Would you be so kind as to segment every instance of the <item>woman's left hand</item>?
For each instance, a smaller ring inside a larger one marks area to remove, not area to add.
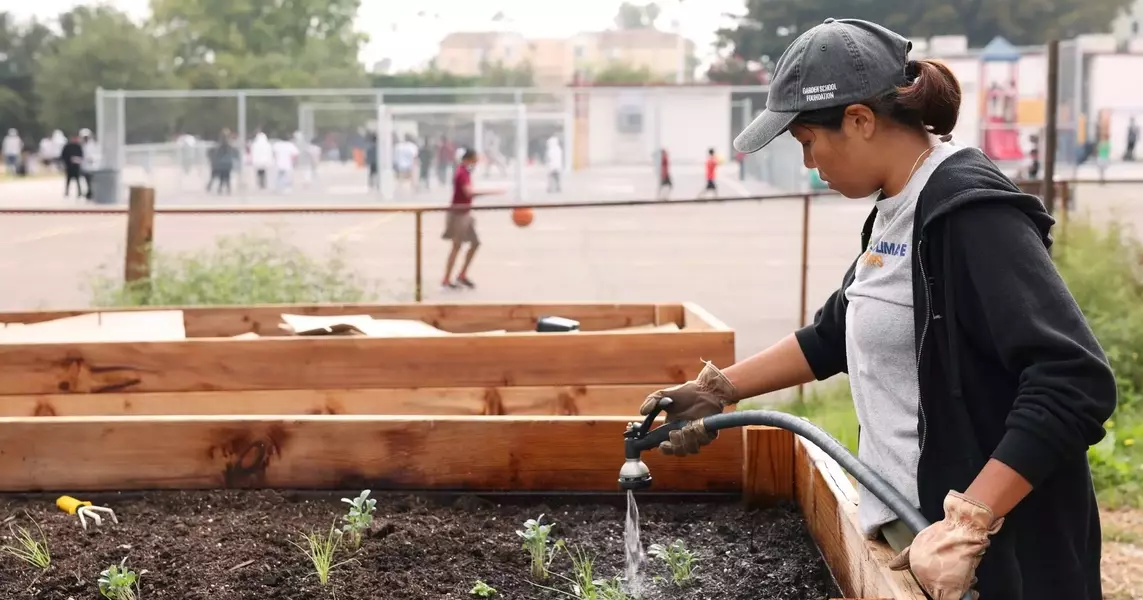
[[[975,571],[990,542],[989,537],[999,531],[1005,519],[994,517],[991,508],[956,491],[950,491],[944,501],[945,518],[919,532],[910,546],[890,561],[889,568],[899,571],[910,569],[924,590],[935,600],[960,600],[976,582]]]

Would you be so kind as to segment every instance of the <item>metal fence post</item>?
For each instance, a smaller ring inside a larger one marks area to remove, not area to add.
[[[423,266],[423,210],[417,209],[414,214],[415,216],[415,291],[414,300],[419,303],[423,301],[423,280],[422,276]]]
[[[1046,119],[1043,161],[1043,178],[1042,191],[1045,207],[1050,214],[1054,214],[1055,206],[1055,170],[1058,133],[1059,91],[1059,40],[1050,40],[1048,44],[1047,61]]]
[[[797,324],[799,328],[806,324],[806,313],[808,289],[808,259],[809,245],[811,196],[807,194],[802,197],[803,202],[802,219],[800,273],[800,283],[799,310]],[[804,403],[804,385],[799,385],[797,391],[797,398],[799,403]]]
[[[238,180],[239,193],[245,195],[246,187],[246,150],[248,141],[246,105],[247,97],[246,92],[239,90],[237,98],[237,105],[239,149],[241,155],[237,166],[239,175]]]

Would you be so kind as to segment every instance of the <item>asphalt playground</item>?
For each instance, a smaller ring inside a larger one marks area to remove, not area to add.
[[[449,245],[439,238],[445,221],[442,213],[427,213],[423,221],[423,300],[431,302],[532,302],[553,301],[638,302],[696,301],[736,330],[738,357],[744,358],[781,338],[799,325],[803,203],[799,199],[697,204],[665,202],[647,207],[543,208],[544,203],[653,198],[657,183],[651,168],[631,167],[573,173],[565,178],[563,193],[547,193],[542,170],[528,170],[525,199],[538,207],[529,227],[515,227],[507,210],[478,213],[478,230],[483,243],[470,274],[476,290],[447,290],[439,286]],[[317,257],[340,244],[357,273],[376,282],[386,301],[412,301],[414,285],[414,218],[408,214],[227,214],[217,215],[158,215],[155,227],[155,246],[166,252],[210,249],[219,236],[277,228],[291,241]],[[24,214],[0,213],[0,310],[73,308],[89,306],[90,294],[85,285],[102,266],[121,274],[125,229],[124,215]],[[806,320],[840,282],[841,275],[859,250],[859,229],[872,203],[834,197],[815,199],[810,208]],[[250,189],[225,197],[205,193],[205,180],[168,174],[151,181],[160,205],[386,204],[367,190],[364,172],[339,172],[327,168],[311,186],[286,193],[263,192]],[[1115,213],[1136,224],[1143,224],[1143,185],[1113,182],[1080,185],[1075,210],[1102,218]],[[80,206],[78,200],[62,198],[63,180],[44,178],[24,181],[0,181],[0,208]],[[747,196],[779,192],[761,183],[739,180],[732,164],[719,175],[722,196]],[[676,167],[673,199],[694,198],[704,185],[700,165]],[[448,190],[440,186],[416,193],[405,190],[392,204],[447,204]],[[476,186],[508,190],[496,203],[513,203],[512,173],[485,175],[481,168],[474,179]],[[1108,175],[1123,178],[1142,177],[1132,169]]]

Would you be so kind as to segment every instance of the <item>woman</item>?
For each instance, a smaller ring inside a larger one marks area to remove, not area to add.
[[[866,536],[883,538],[898,552],[892,568],[911,571],[933,599],[958,599],[972,586],[984,600],[1100,600],[1100,525],[1085,450],[1104,436],[1103,424],[1115,410],[1116,388],[1107,360],[1049,256],[1051,218],[1037,198],[1022,193],[978,150],[949,143],[961,100],[959,84],[948,69],[936,62],[908,60],[909,41],[864,20],[829,20],[801,35],[776,63],[766,110],[735,139],[736,150],[754,153],[786,130],[802,144],[805,167],[817,170],[831,188],[850,198],[879,197],[861,232],[861,253],[810,324],[760,353],[722,371],[708,362],[695,380],[651,394],[641,409],[646,415],[662,396],[673,398],[669,418],[693,420],[718,412],[742,399],[848,372],[860,426],[859,456],[912,501],[933,524],[914,537],[885,506],[862,488],[858,516]],[[673,434],[660,450],[677,456],[694,453],[714,438],[696,421]]]

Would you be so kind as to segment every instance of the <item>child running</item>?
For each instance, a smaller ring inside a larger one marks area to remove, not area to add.
[[[489,195],[503,193],[499,191],[474,191],[471,180],[471,173],[477,161],[477,152],[472,149],[466,149],[453,177],[453,193],[450,209],[446,214],[446,224],[442,239],[452,241],[452,247],[447,260],[445,275],[441,285],[445,288],[455,289],[461,286],[475,288],[474,284],[468,277],[468,272],[476,252],[480,245],[480,241],[475,229],[475,221],[470,209],[474,196]],[[466,242],[470,245],[455,283],[451,279],[453,269],[461,248]]]

